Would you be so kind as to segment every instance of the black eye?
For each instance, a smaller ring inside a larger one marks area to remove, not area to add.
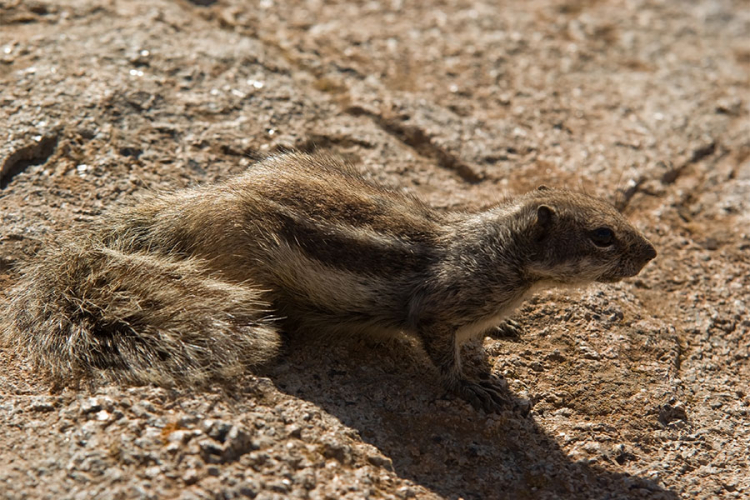
[[[601,227],[593,230],[590,234],[590,238],[596,245],[601,247],[605,247],[609,246],[613,244],[615,239],[613,231],[609,228],[605,227]]]

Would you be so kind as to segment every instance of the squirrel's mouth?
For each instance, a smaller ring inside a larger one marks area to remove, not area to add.
[[[638,275],[648,262],[648,259],[641,264],[637,264],[633,262],[628,263],[609,273],[603,275],[597,279],[598,282],[609,283],[619,282],[625,278],[629,278]]]

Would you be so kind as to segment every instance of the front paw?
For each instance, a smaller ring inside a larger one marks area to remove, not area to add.
[[[490,335],[494,338],[519,338],[523,332],[523,329],[519,322],[509,319],[507,319],[497,326],[489,331]]]

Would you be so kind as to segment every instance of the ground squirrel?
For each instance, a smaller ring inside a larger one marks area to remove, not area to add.
[[[60,381],[88,377],[143,382],[192,384],[230,375],[273,357],[280,342],[280,330],[292,335],[319,332],[348,336],[410,334],[419,338],[447,388],[479,407],[492,410],[504,403],[496,382],[470,380],[461,369],[460,346],[501,323],[532,292],[545,287],[615,281],[635,275],[657,254],[650,242],[608,203],[587,195],[544,187],[477,212],[439,211],[402,192],[377,185],[331,156],[291,153],[268,158],[226,182],[154,197],[131,208],[107,213],[87,234],[70,237],[61,247],[44,251],[28,266],[19,285],[13,290],[4,321],[4,340]]]

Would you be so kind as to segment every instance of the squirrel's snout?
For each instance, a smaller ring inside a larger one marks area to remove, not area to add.
[[[657,255],[657,253],[653,245],[649,243],[646,243],[642,253],[643,257],[646,262],[653,260]]]

